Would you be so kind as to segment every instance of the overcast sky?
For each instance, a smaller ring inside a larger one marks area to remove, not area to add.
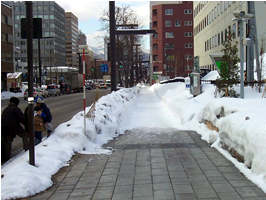
[[[56,2],[68,12],[69,11],[76,15],[79,20],[79,29],[87,35],[88,46],[99,47],[103,47],[103,35],[104,35],[103,31],[100,31],[101,27],[101,24],[99,19],[102,15],[104,10],[109,10],[109,1],[105,0],[100,0],[96,1],[94,0],[90,1],[78,0],[57,0]],[[149,1],[116,1],[116,6],[128,5],[136,12],[145,28],[149,28]],[[148,48],[148,42],[145,42],[145,47]],[[149,38],[146,35],[145,38]]]

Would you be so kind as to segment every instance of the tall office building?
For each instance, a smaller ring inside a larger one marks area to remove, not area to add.
[[[199,64],[201,70],[214,70],[215,66],[210,56],[211,55],[217,56],[222,55],[223,43],[226,39],[229,31],[231,32],[233,37],[234,41],[240,44],[240,37],[239,24],[237,21],[233,20],[234,16],[234,12],[238,13],[243,10],[245,13],[249,13],[249,8],[250,2],[246,1],[209,1],[211,2],[203,1],[195,1],[193,6],[194,12],[194,55],[199,57]],[[254,4],[255,4],[257,35],[259,50],[263,47],[265,50],[266,32],[265,20],[266,18],[266,3],[262,1],[255,1]],[[244,23],[244,44],[249,31],[246,20]],[[246,54],[246,46],[244,46],[244,54]],[[264,41],[264,48],[263,46],[263,39]],[[240,57],[240,50],[239,52],[238,52]]]
[[[71,12],[66,12],[65,14],[66,26],[65,24],[66,36],[66,65],[71,67],[75,67],[78,68],[79,66],[79,57],[78,53],[79,53],[78,41],[79,37],[78,22],[78,18]]]
[[[56,2],[52,1],[33,1],[33,18],[42,18],[42,37],[43,37],[40,41],[41,57],[41,61],[44,72],[50,69],[55,66],[65,66],[65,59],[66,61],[65,52],[65,12],[63,8],[59,6]],[[6,2],[13,7],[14,27],[14,44],[15,46],[14,51],[15,59],[19,64],[17,67],[18,71],[22,71],[26,72],[27,62],[27,50],[26,39],[21,39],[21,19],[26,17],[26,7],[25,2]],[[33,66],[37,68],[39,64],[38,55],[38,40],[34,38],[33,43]]]
[[[78,41],[78,45],[87,45],[87,38],[85,34],[80,30],[79,33]]]
[[[2,2],[1,3],[1,52],[1,90],[7,90],[7,73],[14,72],[13,57],[13,34],[12,13],[12,7],[11,7],[6,4]]]
[[[150,28],[156,30],[157,34],[154,34],[151,38],[152,62],[153,70],[153,74],[162,76],[166,76],[171,78],[177,76],[184,76],[188,75],[191,71],[193,67],[193,2],[189,1],[180,1],[175,2],[171,1],[167,2],[161,1],[151,1],[150,4],[151,21]]]

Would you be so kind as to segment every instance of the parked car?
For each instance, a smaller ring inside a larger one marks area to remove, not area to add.
[[[47,90],[48,89],[42,88],[38,88],[42,94],[42,96],[46,98],[47,96],[48,98],[49,94]]]
[[[38,89],[37,88],[33,88],[33,96],[34,98],[38,96],[42,96],[42,92]],[[28,90],[27,88],[24,92],[24,99],[25,101],[28,97]]]
[[[111,88],[111,80],[106,80],[105,83],[105,85],[109,88]]]
[[[59,96],[61,94],[60,91],[59,87],[56,85],[48,85],[47,87],[48,95],[51,96]]]
[[[107,89],[107,85],[104,83],[100,83],[98,87],[101,89]]]

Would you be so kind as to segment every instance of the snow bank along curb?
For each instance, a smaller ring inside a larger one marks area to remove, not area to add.
[[[68,166],[68,162],[76,152],[88,154],[106,154],[110,153],[110,150],[102,149],[102,145],[117,136],[117,129],[119,121],[119,117],[127,103],[134,99],[139,91],[139,87],[136,87],[128,89],[122,89],[100,98],[95,105],[94,118],[93,120],[87,118],[86,123],[86,134],[93,140],[89,140],[84,134],[83,127],[83,111],[79,112],[69,121],[61,124],[55,129],[54,133],[35,148],[35,160],[36,166],[29,165],[28,160],[28,152],[23,152],[9,162],[2,166],[2,174],[4,174],[1,185],[1,199],[10,199],[28,197],[45,190],[53,185],[51,178],[59,169],[65,166]],[[87,107],[86,109],[87,113],[91,107]]]
[[[202,110],[201,117],[201,121],[209,121],[215,128],[216,126],[219,133],[219,146],[229,151],[233,157],[237,158],[238,161],[243,162],[246,167],[250,169],[252,173],[261,177],[264,186],[266,186],[266,173],[265,169],[266,163],[266,152],[265,143],[266,139],[265,126],[265,120],[261,119],[253,113],[248,112],[252,109],[247,110],[243,109],[248,103],[239,99],[221,98],[223,99],[216,99],[212,101]],[[266,192],[266,187],[261,188]],[[227,99],[230,100],[227,103]]]

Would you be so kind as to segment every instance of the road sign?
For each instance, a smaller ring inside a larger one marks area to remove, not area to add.
[[[101,64],[100,66],[101,72],[108,72],[108,64]]]

